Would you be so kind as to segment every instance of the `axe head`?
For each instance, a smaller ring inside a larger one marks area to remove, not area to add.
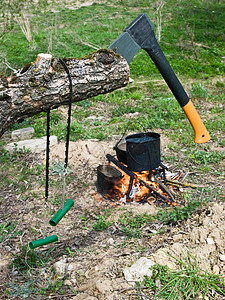
[[[109,47],[109,49],[110,49],[121,55],[127,60],[127,61],[129,65],[133,58],[140,48],[144,49],[149,38],[149,37],[153,32],[153,25],[150,20],[147,14],[145,13],[138,16],[123,32]]]

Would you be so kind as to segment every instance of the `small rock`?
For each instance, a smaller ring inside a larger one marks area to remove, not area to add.
[[[183,240],[183,235],[182,234],[178,234],[173,236],[173,240],[174,242],[178,242]]]
[[[71,264],[69,264],[67,268],[68,271],[70,271],[74,269],[74,266]]]
[[[90,278],[89,274],[89,270],[87,270],[84,274],[84,275],[88,280]]]
[[[206,239],[208,245],[214,245],[215,243],[213,239],[209,238]]]
[[[77,284],[77,280],[75,278],[71,278],[70,280],[74,286],[75,285]]]
[[[64,281],[64,285],[71,286],[72,284],[72,282],[71,281],[67,279],[67,280]]]
[[[159,233],[158,232],[158,231],[153,229],[149,229],[149,226],[148,229],[146,227],[146,230],[148,230],[152,233],[155,234]]]
[[[220,255],[220,257],[219,257],[221,261],[225,261],[225,255]]]
[[[5,259],[1,259],[0,257],[0,270],[8,267],[9,263],[9,260]]]
[[[203,297],[203,295],[201,293],[198,299],[197,297],[197,300],[208,300],[210,299],[206,296]]]
[[[113,245],[114,243],[114,239],[112,238],[110,238],[107,240],[107,244]]]
[[[32,127],[27,127],[29,128],[25,128],[12,131],[11,136],[12,140],[15,141],[19,141],[23,140],[30,139],[33,137],[34,132],[34,128]]]
[[[149,259],[145,257],[142,257],[139,259],[130,267],[125,268],[123,272],[126,280],[129,281],[138,281],[143,280],[145,275],[149,276],[149,278],[152,274],[152,272],[150,269],[155,263]]]
[[[89,120],[94,120],[98,117],[94,116],[90,116],[85,119]]]
[[[75,279],[76,281],[77,273],[76,271],[72,271],[69,276],[70,276],[70,280]]]
[[[67,268],[66,260],[64,257],[63,259],[59,261],[54,263],[53,266],[57,274],[58,273],[60,276],[64,276]]]
[[[28,149],[32,152],[39,153],[45,150],[46,148],[46,137],[41,137],[43,138],[24,140],[25,141],[20,141],[7,144],[4,148],[10,152],[10,153],[14,153],[19,149]],[[56,145],[58,143],[57,136],[51,136],[50,139],[50,146]]]
[[[220,269],[218,265],[214,265],[213,268],[213,273],[216,275],[218,275],[220,271]]]

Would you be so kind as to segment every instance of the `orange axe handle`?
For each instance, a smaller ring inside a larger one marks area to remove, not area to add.
[[[198,113],[193,104],[191,100],[189,100],[187,104],[184,106],[182,108],[186,115],[189,121],[193,128],[195,135],[195,143],[204,143],[209,141],[210,140],[210,136]]]
[[[195,135],[195,143],[204,143],[210,140],[210,136],[208,132],[192,102],[189,98],[187,94],[171,67],[158,44],[155,39],[155,48],[151,49],[145,49],[146,51],[152,59],[158,69],[168,85],[181,107],[185,113],[189,121],[193,128]]]

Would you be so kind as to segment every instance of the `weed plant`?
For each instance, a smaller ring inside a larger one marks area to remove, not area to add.
[[[208,199],[204,201],[203,201],[198,197],[194,198],[192,194],[186,194],[187,203],[182,207],[183,206],[177,206],[170,208],[165,209],[161,209],[157,214],[156,212],[155,218],[164,224],[170,224],[174,225],[178,223],[179,221],[183,221],[188,219],[195,213],[197,209],[201,208],[210,200]]]
[[[191,92],[191,97],[194,98],[206,99],[209,95],[209,91],[200,83],[196,84],[195,83],[192,87]]]
[[[147,214],[133,215],[133,213],[129,213],[129,212],[125,214],[119,216],[118,222],[121,232],[129,238],[140,238],[141,236],[141,227],[152,221],[153,221],[154,218],[155,217]]]
[[[7,239],[12,239],[22,234],[22,231],[20,231],[17,229],[18,225],[17,223],[6,221],[7,222],[0,223],[0,243],[4,242]]]
[[[105,216],[101,215],[97,216],[97,218],[93,225],[93,230],[100,231],[107,229],[108,227],[112,225],[112,222],[108,221],[107,220]]]
[[[9,287],[7,292],[10,297],[18,297],[27,298],[31,299],[32,295],[45,295],[49,293],[64,294],[64,278],[54,278],[55,274],[51,270],[49,266],[52,260],[54,260],[56,256],[54,253],[56,247],[50,248],[45,251],[31,250],[26,246],[22,246],[19,253],[14,254],[14,256],[9,267],[18,272],[26,281],[24,284],[24,280],[20,284],[15,281],[9,283]],[[37,277],[37,272],[41,272],[47,274],[48,276],[47,280],[41,277]]]
[[[33,269],[38,268],[41,266],[44,266],[48,263],[53,259],[52,254],[51,254],[54,249],[55,248],[50,248],[49,250],[45,252],[41,252],[30,250],[27,246],[23,246],[20,251],[19,254],[15,254],[15,255],[11,263],[11,267],[15,267],[18,271],[22,272]]]

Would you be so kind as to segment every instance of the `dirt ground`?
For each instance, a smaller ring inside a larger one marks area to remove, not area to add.
[[[69,165],[74,175],[73,180],[69,180],[66,189],[66,197],[73,199],[75,204],[72,208],[56,227],[45,224],[60,206],[60,201],[56,202],[61,196],[62,188],[50,180],[50,200],[46,208],[47,212],[46,217],[44,200],[36,195],[44,191],[44,185],[33,181],[33,189],[22,198],[16,197],[12,187],[2,193],[5,198],[5,210],[12,220],[17,220],[19,228],[24,232],[21,236],[6,240],[0,245],[0,287],[3,288],[5,282],[23,282],[20,272],[15,269],[9,269],[8,265],[15,254],[19,253],[22,246],[26,246],[30,240],[41,238],[45,228],[47,235],[57,234],[59,238],[57,246],[52,253],[53,259],[48,265],[48,270],[55,269],[56,275],[52,281],[62,278],[67,292],[62,295],[58,292],[49,295],[49,299],[99,300],[122,299],[137,299],[138,291],[132,283],[125,280],[123,271],[125,267],[129,267],[141,257],[146,257],[157,263],[168,266],[172,269],[176,269],[176,262],[166,254],[168,253],[178,258],[183,253],[189,252],[197,256],[201,269],[225,276],[225,212],[224,195],[220,195],[219,199],[215,199],[208,206],[200,210],[190,219],[175,226],[164,226],[164,231],[160,234],[152,234],[161,229],[162,224],[155,222],[149,224],[141,229],[141,237],[129,239],[122,234],[117,223],[119,215],[131,211],[138,214],[143,213],[153,214],[159,209],[155,205],[132,203],[121,206],[112,207],[110,202],[96,192],[96,170],[97,166],[106,162],[105,156],[107,153],[114,154],[113,145],[114,147],[117,136],[115,140],[99,142],[94,140],[70,142]],[[104,231],[94,231],[90,225],[103,210],[110,208],[112,225]],[[51,166],[53,160],[63,161],[65,152],[65,143],[61,143],[51,148]],[[44,153],[36,155],[30,153],[28,157],[30,164],[34,167],[44,161]],[[37,277],[41,276],[41,280],[47,280],[49,274],[46,269],[38,270]],[[162,151],[167,151],[168,140],[162,136],[161,145]],[[43,251],[53,246],[46,245],[35,251]],[[39,299],[38,296],[30,294],[28,299]],[[12,297],[8,299],[21,299],[18,297]],[[149,296],[142,299],[153,299]]]

